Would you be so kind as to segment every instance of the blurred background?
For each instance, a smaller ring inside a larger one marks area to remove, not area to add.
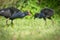
[[[21,19],[16,19],[14,20],[14,24],[12,27],[11,25],[7,26],[5,22],[6,20],[7,19],[1,16],[0,17],[0,40],[60,40],[60,0],[0,0],[0,9],[6,8],[9,7],[15,7],[20,10],[23,11],[29,10],[31,12],[31,16],[26,16],[25,18]],[[52,8],[54,11],[53,19],[54,21],[54,27],[51,22],[51,21],[47,19],[47,23],[46,21],[47,25],[44,25],[44,20],[42,19],[35,19],[34,21],[33,16],[34,14],[41,11],[41,9],[46,8],[44,7]],[[10,24],[10,19],[8,23]]]

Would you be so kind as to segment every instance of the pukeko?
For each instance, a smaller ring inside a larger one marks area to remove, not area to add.
[[[29,11],[23,12],[22,13],[19,9],[12,7],[7,7],[9,8],[1,9],[0,12],[0,16],[5,16],[3,17],[7,18],[6,23],[7,24],[9,18],[11,20],[11,24],[13,24],[13,20],[17,18],[22,18],[28,15],[30,15]]]
[[[50,21],[51,19],[53,24],[53,21],[51,17],[55,14],[54,13],[53,9],[49,8],[44,8],[39,12],[41,13],[37,13],[34,15],[34,19],[37,18],[43,18],[45,21],[46,22],[46,18],[50,19]],[[46,24],[47,23],[45,23],[45,24]]]

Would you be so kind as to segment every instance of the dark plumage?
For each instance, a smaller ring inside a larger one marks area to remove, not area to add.
[[[11,16],[13,16],[11,15],[20,11],[21,10],[17,10],[19,9],[12,7],[8,7],[10,8],[1,9],[0,12],[0,16],[5,16],[3,17],[9,18]]]
[[[12,7],[8,7],[10,8],[1,9],[0,12],[0,16],[4,16],[6,18],[11,20],[11,24],[13,24],[13,20],[17,18],[22,18],[30,14],[29,13],[28,11],[24,12],[22,12],[16,8]],[[7,22],[9,20],[6,20],[6,24]]]
[[[53,19],[51,18],[54,14],[54,11],[52,9],[48,8],[45,8],[41,10],[40,13],[36,13],[34,16],[34,20],[36,18],[43,18],[46,22],[46,18],[50,19],[51,20]]]
[[[27,11],[25,12],[18,12],[13,14],[10,18],[12,20],[18,18],[22,18],[28,15],[29,15]]]

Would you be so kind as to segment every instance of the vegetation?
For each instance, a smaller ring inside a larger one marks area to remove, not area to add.
[[[30,10],[33,16],[36,12],[39,12],[42,8],[47,7],[54,9],[54,10],[57,16],[58,15],[60,14],[59,12],[60,8],[60,2],[59,4],[60,1],[58,0],[0,0],[0,9],[13,6],[14,7],[18,8],[18,9],[23,11],[28,10]],[[57,15],[57,13],[58,13],[58,14]]]
[[[0,0],[0,9],[10,7],[12,6],[17,8],[22,11],[29,10],[30,10],[31,14],[31,16],[28,16],[22,19],[15,19],[14,21],[14,25],[11,25],[9,20],[8,24],[9,22],[9,25],[6,25],[6,21],[5,23],[6,19],[4,17],[0,16],[0,40],[60,40],[60,11],[59,13],[60,9],[60,2],[59,4],[60,0]],[[52,24],[50,20],[47,19],[47,25],[45,25],[45,21],[42,19],[35,19],[34,21],[33,16],[36,12],[40,12],[41,9],[47,7],[54,9],[54,13],[55,13],[53,17],[54,23],[54,25]]]

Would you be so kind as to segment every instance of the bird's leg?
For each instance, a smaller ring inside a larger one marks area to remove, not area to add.
[[[6,21],[6,25],[8,25],[8,22],[9,18],[7,18]]]
[[[11,20],[11,24],[13,25],[13,20]]]
[[[13,27],[13,20],[11,20],[11,27]]]
[[[51,19],[53,27],[54,25],[54,20],[52,19]]]
[[[53,25],[54,25],[54,22],[51,17],[49,17],[47,18],[51,20]]]
[[[45,23],[45,25],[47,25],[45,16],[43,19],[44,19]]]

